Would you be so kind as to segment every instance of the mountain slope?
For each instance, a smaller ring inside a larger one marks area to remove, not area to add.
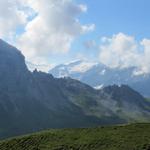
[[[88,84],[93,87],[100,88],[104,86],[107,86],[115,84],[119,85],[124,84],[131,86],[133,88],[142,94],[147,97],[150,97],[150,90],[149,92],[150,86],[150,74],[136,75],[137,68],[135,67],[121,69],[117,68],[113,69],[106,66],[100,63],[95,63],[89,61],[85,61],[79,60],[81,61],[76,61],[72,63],[65,64],[59,65],[50,70],[49,73],[53,74],[55,77],[60,78],[65,76],[66,77],[70,77],[79,80],[84,83]]]
[[[59,79],[54,78],[52,75],[37,71],[31,72],[27,69],[25,62],[24,57],[16,48],[0,40],[0,108],[0,138],[4,138],[8,137],[37,131],[49,128],[85,127],[92,126],[114,124],[130,122],[135,121],[149,121],[150,117],[149,106],[149,102],[146,103],[144,98],[139,94],[127,87],[129,90],[126,94],[131,93],[128,97],[128,102],[125,96],[121,94],[119,98],[121,102],[127,101],[127,103],[131,109],[130,114],[126,114],[127,109],[123,108],[127,105],[119,105],[120,102],[115,98],[111,97],[110,93],[113,89],[109,92],[106,92],[102,90],[96,90],[89,86],[78,81],[69,78]],[[125,110],[118,116],[118,109]],[[118,86],[118,91],[120,94],[120,87],[124,93],[124,88]],[[133,103],[130,104],[130,101],[134,99]],[[112,102],[113,107],[109,107]],[[140,102],[142,105],[137,104]],[[136,112],[134,108],[136,108]]]
[[[68,98],[62,93],[61,89],[54,78],[51,75],[40,72],[36,72],[36,71],[32,73],[27,70],[25,63],[24,58],[20,52],[15,48],[0,40],[0,71],[1,69],[0,76],[0,116],[1,120],[0,129],[0,137],[6,137],[35,131],[48,128],[55,128],[72,127],[87,126],[97,124],[97,118],[93,116],[94,117],[86,116],[82,111],[82,110],[68,100]]]
[[[150,124],[131,124],[133,125],[119,126],[102,127],[96,128],[92,128],[74,129],[52,130],[42,132],[22,137],[19,137],[0,142],[0,149],[7,150],[36,150],[34,149],[43,150],[72,150],[70,149],[77,150],[110,150],[150,150]]]
[[[85,114],[95,116],[101,119],[102,119],[103,123],[108,124],[109,122],[114,123],[127,121],[131,122],[138,121],[144,121],[149,120],[150,110],[150,103],[145,100],[140,94],[132,89],[128,86],[124,85],[120,86],[115,85],[106,87],[100,90],[96,90],[78,81],[74,80],[70,78],[66,78],[62,79],[57,79],[61,85],[61,87],[64,87],[64,94],[68,95],[69,96],[71,101],[83,110]]]

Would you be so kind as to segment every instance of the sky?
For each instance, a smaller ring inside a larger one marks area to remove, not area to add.
[[[112,68],[120,68],[136,66],[138,68],[136,74],[150,73],[150,18],[149,20],[150,12],[150,0],[37,0],[0,0],[0,38],[1,38],[16,46],[25,56],[27,61],[44,71],[46,71],[54,65],[78,59],[86,59],[92,61],[98,61]]]

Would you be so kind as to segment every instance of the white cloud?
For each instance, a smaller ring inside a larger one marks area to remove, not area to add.
[[[32,60],[39,59],[39,57],[48,58],[53,53],[65,53],[69,51],[72,43],[76,37],[77,37],[87,32],[92,31],[94,30],[95,26],[96,25],[82,25],[78,19],[78,16],[82,13],[87,11],[87,9],[86,5],[79,5],[73,2],[73,0],[26,0],[26,4],[27,6],[32,8],[32,9],[37,15],[30,21],[28,23],[25,28],[25,32],[19,37],[18,44],[18,45],[28,59]]]
[[[143,40],[139,42],[132,36],[127,35],[122,33],[117,33],[119,34],[114,35],[110,38],[104,37],[101,39],[100,52],[100,61],[106,65],[112,68],[118,68],[135,67],[133,66],[138,67],[138,70],[134,73],[136,74],[149,73],[150,71],[150,62],[149,58],[150,54],[150,40],[146,39],[143,39]]]
[[[62,54],[67,52],[70,50],[72,42],[79,36],[95,29],[95,25],[91,24],[85,25],[86,24],[81,24],[79,18],[80,14],[87,12],[87,6],[82,4],[78,4],[73,0],[0,0],[0,37],[10,42],[15,43],[17,47],[21,50],[27,59],[29,61],[33,63],[39,62],[41,60],[48,64],[48,60],[52,54],[62,53]]]
[[[49,73],[47,72],[55,66],[56,65],[52,64],[48,64],[44,62],[39,61],[38,63],[34,64],[32,62],[28,62],[28,60],[26,63],[30,71],[35,71],[33,70],[37,69],[41,71]],[[39,62],[40,62],[40,63],[39,64]]]
[[[19,6],[22,4],[18,1],[20,0],[0,0],[0,37],[3,38],[11,39],[11,36],[16,33],[15,32],[18,26],[23,25],[25,24],[27,20],[26,21],[27,17],[23,11],[19,9]]]
[[[143,72],[150,73],[150,39],[143,39],[141,43],[142,47],[143,45],[144,51],[140,59],[140,64],[141,72]]]

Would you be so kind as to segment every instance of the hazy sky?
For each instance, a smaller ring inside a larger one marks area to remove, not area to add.
[[[8,41],[18,47],[26,57],[27,60],[35,64],[40,64],[51,65],[70,61],[76,59],[88,59],[94,61],[99,61],[111,67],[123,67],[138,66],[139,68],[137,73],[150,72],[150,59],[149,61],[150,53],[150,18],[149,20],[150,12],[150,0],[12,0],[0,0],[0,38]]]

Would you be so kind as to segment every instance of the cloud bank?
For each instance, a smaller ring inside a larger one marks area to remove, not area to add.
[[[123,33],[119,33],[114,35],[110,38],[108,37],[104,37],[101,39],[100,50],[100,56],[99,54],[100,62],[112,68],[120,68],[137,67],[137,69],[134,74],[137,75],[139,75],[145,73],[150,73],[150,58],[149,60],[150,54],[150,40],[148,39],[143,39],[140,41],[138,41],[132,36],[127,35]]]
[[[21,2],[20,4],[19,0],[13,0],[15,1],[9,0],[0,0],[0,37],[9,39],[13,37],[18,27],[25,24],[27,21],[27,17],[24,11],[22,11],[18,8],[21,6]]]
[[[4,38],[6,37],[10,37],[11,33],[13,38],[17,41],[16,42],[17,47],[21,49],[23,53],[29,61],[35,62],[43,60],[50,58],[51,54],[60,53],[65,53],[69,51],[72,43],[77,37],[90,31],[94,31],[95,25],[93,24],[85,25],[81,24],[78,18],[81,14],[87,11],[87,5],[78,4],[73,0],[13,0],[15,1],[9,0],[0,0],[0,22],[4,22],[0,24],[0,37]],[[21,26],[20,32],[17,30]]]
[[[25,28],[25,32],[23,33],[19,39],[18,44],[23,50],[24,53],[28,58],[35,59],[35,57],[50,57],[51,52],[52,53],[64,53],[69,51],[72,43],[76,37],[77,37],[87,32],[94,30],[94,25],[81,25],[79,19],[78,21],[78,16],[82,13],[86,12],[88,8],[84,5],[79,5],[75,3],[71,0],[27,0],[26,5],[31,7],[35,14],[37,15],[32,20],[28,22]]]
[[[93,24],[85,25],[87,24],[81,24],[79,17],[82,13],[87,13],[87,6],[82,4],[75,3],[75,0],[0,0],[0,38],[3,38],[16,44],[16,45],[23,53],[26,56],[27,60],[35,64],[46,66],[49,64],[49,60],[52,54],[63,54],[68,52],[71,48],[73,41],[78,37],[82,35],[95,29],[95,25]],[[132,36],[127,35],[123,33],[119,33],[109,37],[104,37],[101,39],[100,50],[99,58],[101,62],[108,66],[112,68],[119,68],[134,67],[134,66],[138,68],[135,73],[136,74],[150,73],[150,39],[143,39],[140,41],[136,40],[136,38]],[[97,49],[97,45],[94,38],[90,40],[83,43],[87,50],[90,49],[92,54],[93,53],[92,49]]]

